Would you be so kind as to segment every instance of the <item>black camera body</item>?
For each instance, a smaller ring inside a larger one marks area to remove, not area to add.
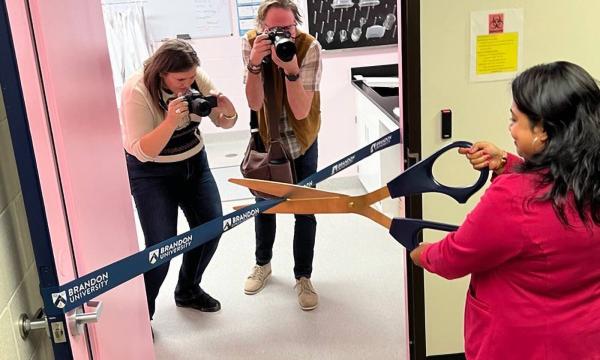
[[[217,107],[217,96],[205,96],[196,90],[191,89],[184,95],[184,99],[188,104],[189,112],[201,116],[208,116],[211,112],[213,107]]]
[[[267,33],[269,39],[275,47],[276,54],[282,61],[287,62],[291,61],[296,53],[296,48],[295,44],[291,38],[290,32],[279,27],[275,27]]]

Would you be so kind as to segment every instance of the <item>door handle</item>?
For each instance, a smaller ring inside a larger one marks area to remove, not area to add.
[[[75,309],[75,313],[69,317],[69,324],[73,335],[80,335],[84,333],[84,326],[85,324],[98,322],[100,316],[102,312],[103,306],[102,301],[88,301],[86,306],[93,309],[93,311],[88,313],[84,313],[80,308]]]
[[[42,307],[36,311],[36,312],[32,319],[30,319],[27,313],[23,313],[20,315],[18,323],[21,337],[23,340],[27,339],[29,335],[32,330],[36,330],[45,329],[47,333],[48,329],[47,319],[44,313]]]

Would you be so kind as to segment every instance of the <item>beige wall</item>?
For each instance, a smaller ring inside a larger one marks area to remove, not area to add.
[[[470,11],[510,8],[522,8],[524,13],[523,50],[523,64],[524,68],[543,62],[567,60],[580,64],[596,78],[600,80],[600,34],[597,23],[597,17],[600,12],[600,1],[594,0],[555,1],[539,0],[503,1],[481,0],[421,0],[422,151],[425,156],[450,141],[440,139],[439,115],[440,109],[451,108],[453,112],[453,137],[451,141],[462,140],[475,141],[484,139],[494,142],[508,150],[514,150],[512,141],[507,130],[511,98],[509,81],[501,81],[474,83],[469,81]],[[449,281],[427,273],[425,281],[427,344],[427,355],[463,352],[462,333],[464,300],[468,279]],[[446,222],[460,224],[468,210],[473,207],[479,197],[480,192],[465,206],[461,206],[441,196],[429,195],[424,197],[424,218]],[[473,175],[461,157],[453,154],[438,170],[450,182],[466,184]],[[425,241],[434,241],[440,238],[440,233],[425,233]]]
[[[16,324],[21,313],[28,313],[31,317],[42,304],[39,288],[39,284],[25,212],[8,125],[2,93],[0,91],[0,358],[13,360],[50,359],[50,342],[43,331],[32,332],[27,341],[22,340],[19,334],[19,330]]]

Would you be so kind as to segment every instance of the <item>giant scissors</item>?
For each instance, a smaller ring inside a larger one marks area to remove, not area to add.
[[[410,252],[419,245],[419,231],[426,228],[445,231],[454,231],[459,228],[454,225],[419,219],[403,218],[392,218],[370,206],[388,197],[395,198],[433,192],[441,193],[451,197],[460,203],[464,203],[487,182],[489,172],[487,168],[480,171],[480,175],[475,184],[467,187],[455,187],[443,185],[436,180],[433,174],[433,166],[440,156],[452,148],[465,147],[472,147],[471,143],[464,141],[457,141],[442,148],[433,154],[410,167],[395,178],[379,189],[363,195],[353,196],[290,184],[253,179],[229,179],[230,182],[241,185],[249,189],[274,196],[285,200],[263,212],[271,214],[278,213],[298,214],[353,213],[362,215],[378,223],[388,229],[390,234]]]

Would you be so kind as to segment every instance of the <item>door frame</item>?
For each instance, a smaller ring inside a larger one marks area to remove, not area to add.
[[[401,26],[402,79],[403,133],[404,169],[408,168],[420,160],[421,156],[421,98],[420,93],[421,89],[420,82],[420,0],[400,0]],[[409,339],[409,351],[411,360],[424,360],[426,356],[424,293],[423,269],[414,265],[408,251],[406,255],[407,292]],[[422,195],[417,195],[405,197],[405,216],[417,219],[422,219]]]
[[[421,136],[421,101],[420,30],[420,0],[399,0],[400,4],[402,33],[401,41],[402,61],[403,120],[403,130],[405,169],[422,159]],[[427,356],[426,339],[424,278],[424,270],[413,263],[407,251],[407,287],[410,360],[458,360],[465,359],[464,353]],[[422,219],[423,211],[421,194],[405,198],[405,211],[406,217]],[[422,242],[422,232],[418,239]]]
[[[13,149],[32,243],[35,261],[40,283],[40,288],[50,288],[59,286],[57,271],[55,263],[39,177],[20,79],[18,67],[6,5],[3,0],[0,10],[0,78]],[[63,327],[65,341],[57,343],[54,331],[50,331],[50,339],[52,343],[53,352],[55,359],[69,359],[73,358],[68,335],[66,315],[59,311],[54,311],[55,307],[45,304],[44,309],[49,328]]]

